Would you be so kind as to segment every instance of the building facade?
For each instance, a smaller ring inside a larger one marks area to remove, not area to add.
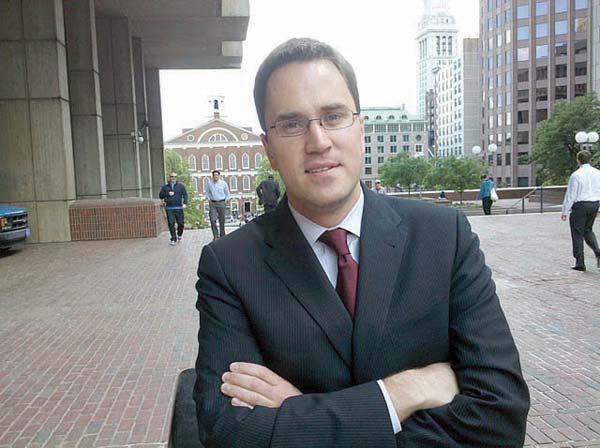
[[[372,187],[379,174],[379,168],[389,157],[404,151],[415,157],[427,157],[431,155],[429,150],[426,120],[409,112],[403,107],[383,108],[378,107],[362,108],[361,112],[365,119],[365,150],[363,172],[362,178],[368,187]]]
[[[423,117],[427,116],[427,94],[433,90],[435,85],[435,68],[447,65],[457,56],[457,38],[458,32],[455,19],[449,12],[448,0],[423,0],[423,16],[418,25],[418,30],[416,39],[418,60],[417,65],[417,114]]]
[[[454,59],[451,63],[436,70],[435,95],[435,154],[441,157],[471,155],[471,149],[480,142],[481,122],[481,71],[479,45],[479,39],[464,39],[462,43],[462,54]]]
[[[592,57],[593,65],[593,89],[600,99],[600,56],[598,56],[600,53],[600,0],[594,0],[592,8],[593,19],[592,20],[592,54],[597,56]]]
[[[219,170],[222,178],[228,185],[231,197],[228,207],[227,215],[236,218],[245,213],[255,213],[258,207],[256,192],[256,178],[260,164],[265,156],[264,148],[259,136],[244,128],[236,126],[220,118],[217,112],[215,118],[193,129],[187,129],[180,135],[165,143],[165,149],[173,149],[185,160],[189,163],[193,189],[191,193],[202,198],[202,204],[205,214],[208,214],[209,204],[204,195],[205,187],[212,175],[212,170]]]
[[[563,100],[569,101],[590,91],[592,79],[592,49],[591,0],[480,0],[480,38],[483,72],[482,78],[484,102],[481,145],[495,181],[511,186],[530,186],[536,184],[535,168],[526,161],[534,146],[536,125],[550,116],[556,102]],[[490,153],[487,149],[492,144],[497,145],[497,151]]]

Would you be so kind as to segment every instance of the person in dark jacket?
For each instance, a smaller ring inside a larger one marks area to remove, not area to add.
[[[184,185],[177,181],[177,173],[171,172],[169,178],[169,182],[160,189],[159,198],[164,201],[169,229],[171,237],[170,240],[170,245],[175,245],[177,241],[181,241],[184,228],[184,209],[187,208],[188,200],[188,195]],[[175,221],[177,224],[177,232],[175,229]]]
[[[268,179],[261,182],[257,188],[256,192],[259,198],[259,204],[264,205],[264,209],[265,213],[269,212],[275,209],[277,203],[280,196],[280,191],[278,183],[274,179],[273,174],[269,174]]]

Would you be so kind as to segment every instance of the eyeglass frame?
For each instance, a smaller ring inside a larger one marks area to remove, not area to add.
[[[293,118],[276,121],[274,125],[268,127],[268,130],[275,129],[278,136],[282,138],[291,138],[301,136],[307,134],[309,129],[310,123],[314,121],[318,121],[320,126],[324,129],[330,131],[340,130],[349,128],[354,124],[356,117],[360,115],[360,112],[355,112],[348,108],[344,108],[351,113],[352,119],[351,123],[347,126],[342,127],[338,128],[326,128],[323,124],[323,117],[327,114],[333,111],[325,112],[320,117],[316,118],[304,118],[305,125],[304,132],[298,134],[290,135],[280,135],[277,129],[277,124],[280,123],[293,120],[302,121],[298,118]]]

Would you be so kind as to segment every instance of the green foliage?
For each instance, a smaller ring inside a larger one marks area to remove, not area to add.
[[[282,197],[285,192],[285,185],[282,180],[278,172],[273,170],[269,161],[268,157],[264,156],[262,159],[258,169],[256,180],[256,184],[257,186],[263,181],[267,179],[269,174],[274,174],[274,179],[279,185],[280,190]]]
[[[430,170],[430,164],[425,158],[419,157],[411,157],[407,152],[403,152],[391,157],[379,168],[380,178],[384,186],[394,187],[399,185],[408,189],[409,193],[411,188],[414,184],[421,185],[423,184]]]
[[[168,149],[164,153],[165,161],[165,175],[166,179],[171,172],[175,172],[178,176],[178,181],[184,185],[188,193],[188,207],[185,211],[185,221],[194,229],[205,228],[205,224],[203,215],[202,198],[195,191],[190,172],[190,164],[180,156],[176,151]]]
[[[480,175],[485,169],[480,159],[468,158],[457,158],[455,156],[430,160],[432,167],[424,184],[430,188],[443,190],[446,189],[457,191],[460,195],[460,200],[462,204],[462,194],[466,189],[477,188],[480,183]]]
[[[563,101],[557,102],[550,118],[538,124],[536,135],[536,142],[529,163],[537,163],[537,172],[538,180],[543,184],[566,184],[570,175],[577,167],[575,156],[581,148],[575,141],[575,134],[580,131],[600,131],[600,102],[593,93],[586,96],[577,98],[570,102]],[[593,162],[596,166],[600,165],[600,151],[596,143]]]

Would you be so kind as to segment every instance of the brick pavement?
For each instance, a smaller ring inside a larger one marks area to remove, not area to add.
[[[167,233],[153,239],[27,245],[23,251],[0,258],[0,447],[39,446],[114,446],[166,446],[175,383],[178,372],[193,365],[196,352],[197,315],[194,306],[195,267],[202,246],[210,240],[210,231],[187,232],[183,243],[169,248]],[[582,274],[569,269],[572,262],[568,224],[559,222],[558,214],[470,217],[474,229],[479,233],[498,286],[499,294],[521,353],[524,372],[532,393],[532,407],[529,419],[527,446],[558,447],[600,447],[600,373],[599,369],[600,273],[592,270]]]

